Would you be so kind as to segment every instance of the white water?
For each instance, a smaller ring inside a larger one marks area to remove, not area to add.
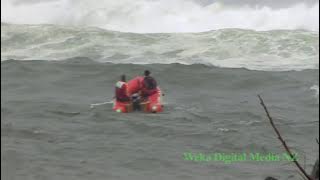
[[[310,90],[314,91],[314,96],[316,99],[319,105],[319,85],[315,85],[311,87]]]
[[[1,32],[1,60],[13,59],[26,60],[63,60],[68,58],[81,57],[87,57],[93,60],[104,62],[145,64],[160,63],[168,64],[172,63],[193,64],[201,64],[212,65],[221,67],[236,68],[242,67],[257,70],[270,70],[275,71],[292,70],[315,69],[319,69],[319,34],[306,31],[268,31],[262,32],[237,29],[228,29],[199,33],[146,34],[140,34],[113,32],[95,28],[82,28],[65,26],[47,25],[17,25],[3,24]]]
[[[111,30],[129,32],[145,33],[166,32],[200,32],[204,31],[228,28],[235,28],[261,30],[288,29],[303,29],[313,31],[319,31],[319,2],[310,7],[303,3],[297,4],[290,7],[279,9],[272,9],[271,7],[227,6],[221,3],[215,3],[205,6],[203,6],[191,0],[113,0],[115,1],[105,0],[94,1],[92,0],[60,0],[29,4],[25,4],[17,3],[13,0],[1,0],[1,21],[4,22],[20,24],[53,24],[68,25],[93,26]]]

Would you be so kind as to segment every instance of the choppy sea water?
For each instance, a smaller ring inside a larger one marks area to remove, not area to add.
[[[8,60],[1,63],[2,76],[1,85],[1,131],[3,174],[4,179],[71,179],[224,179],[261,179],[266,176],[272,175],[286,179],[294,179],[298,177],[292,164],[285,162],[242,162],[227,164],[215,162],[192,162],[184,160],[183,153],[187,152],[202,153],[251,153],[282,153],[283,149],[270,126],[256,96],[262,94],[279,128],[291,147],[301,155],[301,162],[305,158],[306,167],[310,169],[317,154],[317,146],[315,140],[319,131],[318,116],[319,101],[315,86],[319,74],[318,70],[289,71],[277,72],[247,70],[240,68],[225,68],[209,67],[204,65],[160,64],[139,65],[103,63],[95,62],[88,59],[79,58],[63,61],[24,61]],[[113,85],[119,73],[125,72],[130,77],[140,74],[145,69],[151,69],[164,92],[165,108],[164,113],[154,114],[133,113],[129,114],[119,114],[111,111],[111,104],[90,109],[90,104],[110,100],[113,96]]]

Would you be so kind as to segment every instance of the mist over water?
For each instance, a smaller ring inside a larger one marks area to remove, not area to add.
[[[201,3],[190,0],[158,0],[154,1],[148,0],[139,0],[133,1],[129,0],[109,1],[72,0],[41,1],[30,3],[22,3],[22,1],[6,0],[2,2],[1,13],[1,18],[2,22],[25,24],[54,24],[65,25],[88,26],[93,26],[115,31],[145,33],[182,32],[200,32],[228,28],[235,28],[259,30],[290,29],[303,29],[313,31],[319,31],[319,2],[312,3],[302,2],[289,4],[287,7],[276,8],[266,5],[262,5],[250,6],[250,4],[234,4],[215,1],[212,2],[208,1]]]

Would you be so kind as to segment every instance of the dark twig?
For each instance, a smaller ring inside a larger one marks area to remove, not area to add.
[[[311,173],[311,177],[315,179],[319,179],[319,161],[318,159],[314,165],[313,169]]]
[[[309,180],[313,180],[314,179],[310,177],[298,162],[293,154],[282,137],[279,131],[276,127],[272,118],[263,100],[259,94],[258,97],[260,101],[260,103],[263,107],[269,120],[270,120],[270,123],[277,135],[279,140],[280,140],[285,149],[290,156],[293,160],[293,161],[303,175]]]
[[[303,180],[308,180],[300,171],[296,170],[296,171],[300,176],[302,179]]]

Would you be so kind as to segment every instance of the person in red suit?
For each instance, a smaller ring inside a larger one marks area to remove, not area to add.
[[[121,79],[116,83],[115,93],[116,97],[116,100],[122,102],[130,102],[131,100],[128,94],[128,90],[127,92],[128,86],[126,82],[126,77],[125,75],[121,75]]]
[[[151,72],[149,70],[145,70],[144,73],[144,77],[142,81],[141,88],[141,96],[144,98],[146,98],[156,93],[157,93],[157,83],[155,79],[151,76],[150,77]]]

